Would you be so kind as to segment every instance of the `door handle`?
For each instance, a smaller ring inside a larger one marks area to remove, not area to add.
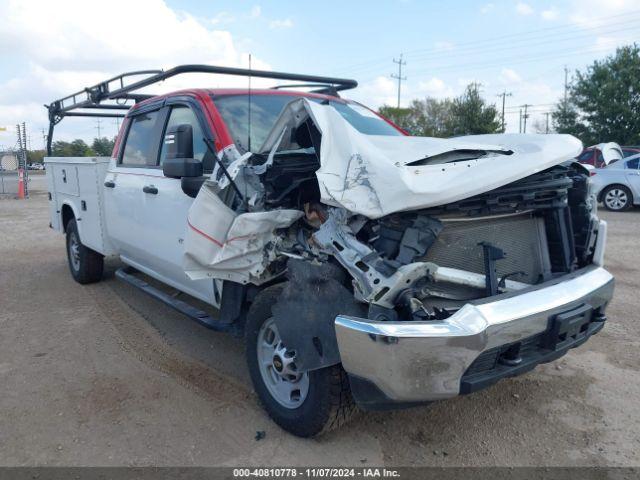
[[[154,186],[149,186],[149,185],[143,187],[143,191],[144,193],[155,194],[153,195],[158,194],[158,189]]]
[[[115,188],[115,182],[111,181],[105,181],[104,184],[105,187],[110,188]]]

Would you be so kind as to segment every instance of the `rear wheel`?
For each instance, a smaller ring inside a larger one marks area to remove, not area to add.
[[[66,242],[68,261],[70,271],[73,277],[78,283],[85,284],[96,282],[102,279],[104,261],[103,256],[83,245],[80,239],[77,227],[76,220],[72,219],[68,223],[66,227]]]
[[[622,211],[631,207],[633,201],[631,192],[627,187],[620,185],[613,185],[606,188],[602,195],[602,200],[605,207],[606,208],[611,211]]]
[[[300,372],[296,364],[296,352],[287,348],[282,341],[276,324],[272,316],[271,308],[276,302],[283,287],[278,285],[267,288],[260,293],[253,302],[248,313],[245,331],[247,363],[255,390],[266,411],[277,424],[294,435],[305,437],[315,436],[340,426],[348,421],[356,410],[350,390],[347,376],[340,364],[308,372]]]

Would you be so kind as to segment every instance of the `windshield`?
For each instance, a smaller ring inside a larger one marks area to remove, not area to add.
[[[213,97],[214,102],[232,136],[236,146],[245,151],[250,150],[255,153],[261,147],[283,109],[291,101],[300,98],[300,96],[286,95],[270,95],[259,94],[250,96],[251,106],[251,117],[250,140],[249,136],[249,95],[230,95]],[[371,111],[359,104],[330,101],[330,105],[338,111],[346,121],[363,134],[374,135],[401,136],[402,133]],[[307,97],[311,102],[322,103],[324,99]]]

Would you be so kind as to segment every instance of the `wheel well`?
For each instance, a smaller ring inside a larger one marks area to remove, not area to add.
[[[73,211],[71,207],[67,204],[64,204],[61,211],[62,221],[63,231],[66,232],[66,229],[69,222],[70,221],[75,218],[74,212]]]
[[[613,187],[621,187],[628,191],[630,195],[631,202],[633,202],[633,194],[629,188],[625,185],[616,183],[608,185],[602,189],[598,195],[598,201],[601,202],[603,201],[604,193],[609,189]]]

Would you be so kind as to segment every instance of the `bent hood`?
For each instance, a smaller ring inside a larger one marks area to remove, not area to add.
[[[303,98],[291,102],[283,111],[260,151],[288,150],[294,142],[291,135],[286,134],[310,118],[321,133],[320,154],[320,167],[316,172],[323,203],[374,219],[396,212],[437,206],[458,201],[502,186],[573,158],[582,151],[582,143],[571,135],[494,134],[469,136],[446,139],[426,137],[365,135],[359,132],[330,105],[315,103]]]

